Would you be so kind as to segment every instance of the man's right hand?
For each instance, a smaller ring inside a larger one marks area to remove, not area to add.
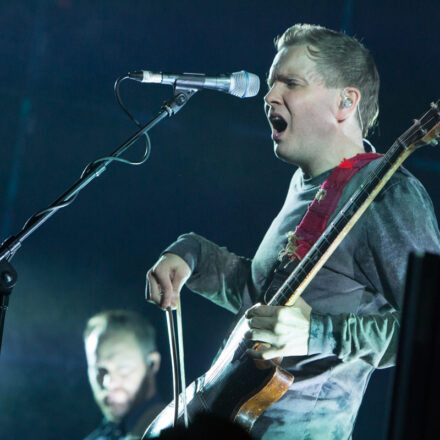
[[[173,308],[177,308],[177,301],[182,287],[191,274],[191,268],[182,258],[175,254],[169,253],[164,253],[151,269],[147,272],[146,289],[146,300],[156,304],[164,310],[169,307]]]

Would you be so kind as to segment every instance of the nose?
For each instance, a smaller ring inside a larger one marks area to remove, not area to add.
[[[118,387],[119,382],[119,378],[117,374],[106,372],[102,377],[101,381],[101,385],[103,389],[110,390]]]
[[[276,104],[281,104],[282,100],[281,95],[281,90],[277,82],[275,82],[270,88],[264,98],[265,104],[265,108],[267,109],[274,106]]]

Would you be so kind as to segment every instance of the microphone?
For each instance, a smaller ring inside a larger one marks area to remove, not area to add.
[[[191,73],[176,74],[146,71],[142,70],[133,72],[128,74],[128,78],[145,83],[156,83],[172,85],[178,87],[182,87],[196,89],[209,89],[224,92],[242,98],[252,97],[258,94],[260,85],[259,77],[255,74],[244,71],[236,72],[231,74],[214,76],[206,76],[205,74]]]

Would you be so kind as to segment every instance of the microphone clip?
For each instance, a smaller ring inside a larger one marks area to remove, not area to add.
[[[168,101],[163,104],[162,109],[166,111],[170,117],[176,114],[189,100],[199,89],[190,88],[183,85],[179,84],[179,81],[176,81],[173,88],[174,90],[174,97]]]

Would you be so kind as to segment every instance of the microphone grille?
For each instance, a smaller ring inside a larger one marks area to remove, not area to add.
[[[236,72],[231,74],[231,81],[230,86],[229,93],[235,96],[242,98],[252,97],[257,95],[259,91],[260,85],[260,80],[258,76],[252,73],[247,72],[243,70],[244,71]]]

